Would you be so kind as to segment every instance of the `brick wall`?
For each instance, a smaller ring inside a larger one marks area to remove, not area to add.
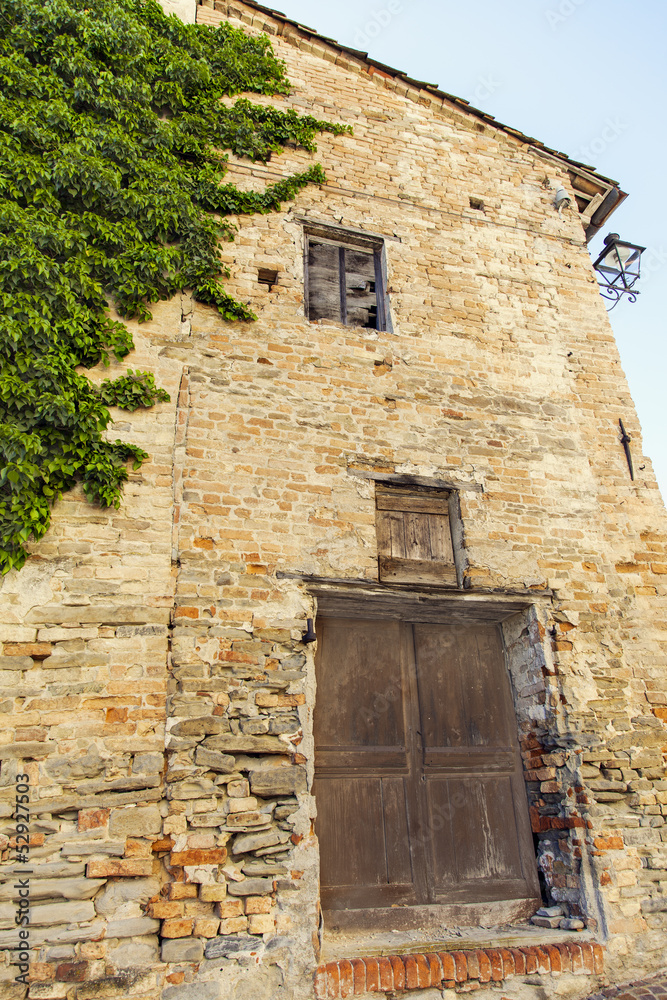
[[[120,512],[98,511],[73,492],[56,507],[51,530],[24,571],[3,580],[0,831],[9,838],[15,773],[29,773],[33,787],[33,997],[135,996],[148,998],[312,996],[319,944],[312,721],[315,693],[313,647],[301,642],[307,618],[317,616],[309,577],[377,581],[374,483],[350,472],[375,470],[448,479],[484,487],[460,492],[472,592],[523,594],[531,608],[504,623],[533,826],[545,893],[587,924],[588,939],[606,944],[608,974],[663,965],[667,930],[665,602],[665,516],[576,214],[553,210],[554,191],[569,184],[566,168],[524,143],[318,44],[239,3],[246,27],[270,31],[295,89],[278,104],[354,125],[354,136],[321,137],[318,155],[329,184],[306,190],[283,213],[240,219],[237,241],[222,248],[232,274],[228,287],[259,314],[255,325],[230,324],[186,298],[155,307],[153,321],[137,328],[133,367],[152,368],[173,399],[146,413],[119,416],[118,430],[150,451],[151,461],[131,477]],[[303,217],[384,236],[393,334],[305,321],[303,306]],[[256,189],[313,161],[311,155],[292,150],[265,166],[231,162],[229,181]],[[13,945],[11,892],[2,888],[0,944]],[[631,433],[637,480],[631,483],[618,434],[619,417]],[[8,950],[0,971],[7,997],[24,997]],[[260,266],[279,270],[272,290],[256,281]],[[0,840],[10,887],[15,857],[9,841]],[[219,24],[221,11],[200,6],[201,22]],[[580,977],[567,990],[582,996],[590,986]]]

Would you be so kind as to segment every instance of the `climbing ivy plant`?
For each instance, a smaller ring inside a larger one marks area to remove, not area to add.
[[[290,92],[283,63],[276,59],[266,36],[252,37],[226,23],[215,29],[167,17],[155,0],[0,0],[0,570],[23,566],[27,541],[45,534],[54,501],[80,481],[89,500],[118,507],[130,460],[136,469],[148,455],[135,445],[106,439],[110,405],[132,410],[169,398],[149,373],[134,371],[96,387],[85,370],[127,356],[134,346],[126,324],[110,316],[110,303],[122,318],[149,319],[149,304],[188,288],[197,301],[215,306],[226,320],[249,321],[255,318],[247,306],[227,294],[221,281],[227,274],[220,261],[219,241],[233,239],[235,229],[226,216],[274,211],[306,185],[325,181],[319,164],[254,194],[223,182],[229,153],[265,162],[291,142],[313,151],[316,132],[342,133],[348,127],[254,103],[238,94],[276,95]]]

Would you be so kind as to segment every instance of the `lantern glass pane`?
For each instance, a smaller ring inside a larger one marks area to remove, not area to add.
[[[616,246],[613,246],[605,255],[598,266],[610,271],[617,272],[621,270],[619,259],[617,252]]]

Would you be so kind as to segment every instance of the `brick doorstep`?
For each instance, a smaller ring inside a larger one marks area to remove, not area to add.
[[[610,1000],[614,998],[618,1000],[659,1000],[667,997],[667,970],[659,974],[626,984],[610,986],[589,997],[588,1000]]]
[[[318,1000],[333,1000],[350,997],[368,992],[384,992],[446,986],[454,987],[473,982],[494,984],[514,976],[571,973],[579,975],[601,975],[604,968],[604,954],[601,945],[592,942],[564,943],[514,948],[487,948],[462,951],[422,953],[346,959],[330,962],[319,967],[315,976],[315,994]]]

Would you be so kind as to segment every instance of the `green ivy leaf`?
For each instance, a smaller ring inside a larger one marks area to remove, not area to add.
[[[0,0],[0,311],[0,570],[20,569],[27,556],[26,541],[45,535],[52,504],[79,481],[90,501],[117,508],[130,461],[136,470],[148,456],[136,446],[102,437],[111,420],[108,406],[132,410],[169,400],[150,373],[131,370],[97,388],[82,371],[126,357],[134,349],[129,329],[108,315],[109,300],[123,317],[150,319],[150,304],[189,288],[195,300],[214,305],[229,322],[253,321],[253,311],[226,293],[221,280],[229,274],[219,263],[219,240],[234,240],[235,227],[224,216],[273,212],[309,183],[325,183],[320,165],[257,192],[246,192],[224,183],[228,152],[264,163],[291,142],[313,152],[318,131],[341,134],[350,128],[242,99],[222,101],[243,93],[287,94],[290,86],[266,36],[250,36],[224,22],[218,29],[182,23],[149,0]]]

